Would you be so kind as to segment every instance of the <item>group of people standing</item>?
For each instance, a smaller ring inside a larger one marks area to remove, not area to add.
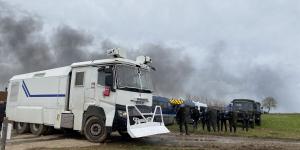
[[[181,104],[177,109],[176,118],[177,122],[179,125],[179,127],[181,135],[185,132],[186,135],[189,135],[188,124],[191,123],[193,124],[193,130],[197,129],[199,124],[201,124],[203,130],[207,129],[208,132],[212,132],[210,131],[216,132],[223,131],[227,132],[229,127],[230,132],[236,132],[237,126],[237,121],[238,117],[236,112],[233,111],[232,104],[229,105],[223,108],[209,107],[204,108],[204,107],[199,110],[198,107],[194,107],[186,106],[185,104]],[[243,124],[243,129],[246,129],[248,132],[248,126]]]

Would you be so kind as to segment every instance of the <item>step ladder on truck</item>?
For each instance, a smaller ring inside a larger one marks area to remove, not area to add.
[[[111,49],[106,52],[112,58],[106,59],[74,63],[69,66],[36,72],[13,76],[9,82],[7,108],[7,117],[15,123],[16,131],[20,134],[30,132],[36,135],[44,135],[52,129],[71,129],[81,132],[90,142],[103,142],[110,132],[117,131],[123,136],[129,136],[133,138],[138,138],[158,134],[168,133],[169,131],[164,125],[161,107],[156,106],[154,112],[152,109],[152,96],[153,88],[150,73],[153,69],[150,65],[152,61],[150,57],[146,56],[140,56],[135,60],[126,59],[126,54],[120,49]]]

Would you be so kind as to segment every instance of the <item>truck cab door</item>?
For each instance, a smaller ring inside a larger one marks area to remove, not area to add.
[[[100,107],[104,109],[106,117],[106,126],[112,126],[113,121],[115,113],[116,96],[115,83],[114,66],[110,65],[106,65],[108,66],[103,66],[99,67],[98,72],[97,92],[97,95],[99,102]]]

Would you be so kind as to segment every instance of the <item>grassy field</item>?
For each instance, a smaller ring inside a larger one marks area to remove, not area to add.
[[[210,133],[206,131],[203,131],[201,127],[199,126],[198,130],[193,131],[192,127],[190,126],[189,128],[192,134],[207,134],[225,136],[239,136],[250,137],[269,138],[290,139],[300,140],[300,114],[271,114],[265,115],[267,114],[263,115],[262,116],[262,124],[261,126],[257,126],[256,125],[254,129],[250,129],[248,132],[244,131],[243,131],[241,127],[238,127],[237,132],[237,133],[222,132]],[[167,127],[173,132],[179,132],[178,125],[174,125]]]

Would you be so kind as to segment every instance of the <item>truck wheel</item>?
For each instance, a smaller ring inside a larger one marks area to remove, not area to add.
[[[118,130],[118,133],[124,138],[131,138],[127,131]]]
[[[46,135],[50,135],[54,133],[54,127],[50,126],[48,126],[46,131],[43,133]]]
[[[47,126],[40,124],[30,124],[30,130],[32,134],[39,136],[45,134],[45,133],[47,130]]]
[[[30,129],[29,126],[29,124],[27,123],[20,122],[16,122],[16,132],[19,134],[28,133]]]
[[[86,122],[84,128],[84,134],[86,138],[87,139],[91,142],[98,143],[98,142],[102,142],[106,139],[107,135],[107,132],[104,121],[102,118],[100,118],[93,116],[94,117],[90,117]]]

